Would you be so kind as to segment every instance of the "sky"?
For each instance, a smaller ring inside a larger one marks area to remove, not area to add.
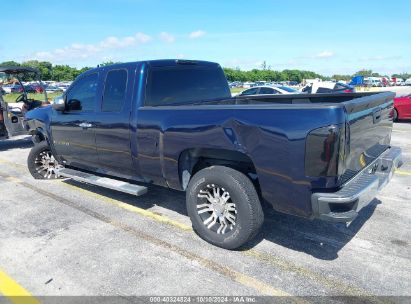
[[[11,60],[19,62],[35,59],[49,61],[55,64],[66,64],[77,67],[92,66],[108,61],[121,62],[169,58],[179,58],[215,61],[226,67],[238,67],[244,70],[259,68],[264,60],[273,70],[302,69],[314,71],[324,75],[351,74],[361,69],[369,69],[389,75],[394,73],[411,72],[411,0],[382,1],[352,0],[337,1],[263,0],[245,1],[215,0],[193,0],[189,1],[171,0],[126,0],[108,1],[104,0],[32,1],[15,0],[2,3],[0,51],[0,62]]]

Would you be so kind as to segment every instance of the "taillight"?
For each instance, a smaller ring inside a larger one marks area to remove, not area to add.
[[[347,89],[343,91],[346,93],[353,93],[353,90],[351,89]]]
[[[305,172],[306,176],[318,177],[323,176],[337,176],[343,174],[345,159],[345,125],[332,125],[320,128],[319,128],[312,131],[308,134],[306,140],[305,163]]]

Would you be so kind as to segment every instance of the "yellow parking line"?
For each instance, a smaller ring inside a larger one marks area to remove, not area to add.
[[[36,299],[25,289],[21,286],[4,272],[0,269],[0,293],[10,300],[14,304],[40,304],[40,302]]]
[[[396,174],[405,175],[411,175],[411,172],[408,172],[396,170],[395,172]]]
[[[197,262],[207,269],[211,269],[220,274],[230,278],[234,281],[239,283],[244,286],[252,288],[264,295],[273,296],[291,296],[291,295],[266,283],[255,278],[236,271],[226,266],[219,264],[212,260],[207,259],[165,241],[161,240],[139,231],[137,231],[125,224],[98,214],[86,208],[82,208],[74,206],[71,201],[61,198],[60,199],[53,194],[43,190],[38,189],[20,179],[20,184],[33,190],[43,195],[45,195],[81,211],[100,220],[134,235],[142,239],[175,252],[190,260]],[[18,288],[13,285],[8,276],[9,281],[4,284],[4,287],[11,286],[8,288],[4,288],[12,301],[14,300],[13,304],[40,304],[36,299],[32,298],[35,301],[29,302],[27,298],[11,298],[11,296],[16,295],[24,296],[29,294],[23,289],[18,290]],[[289,302],[296,303],[307,303],[307,302],[298,298],[295,299],[291,298]],[[164,222],[165,219],[161,219],[162,216],[153,214],[157,216],[153,218],[157,221]],[[85,192],[89,195],[95,195],[83,189],[71,186],[77,190]],[[181,229],[186,225],[179,223],[178,228]],[[2,178],[8,178],[9,176],[1,174]],[[1,276],[0,275],[0,287],[3,283]],[[103,197],[97,194],[95,194],[99,199]],[[139,214],[142,210],[138,210]],[[3,291],[0,288],[0,293]],[[68,202],[60,201],[64,200]]]
[[[95,193],[81,188],[77,186],[71,185],[63,182],[62,185],[83,193],[100,201],[103,201],[110,204],[129,211],[165,224],[167,224],[178,228],[184,231],[192,231],[192,226],[188,225],[182,223],[171,219],[163,215],[160,215],[148,210],[141,208],[110,198],[106,196]]]
[[[163,215],[160,215],[150,211],[128,204],[122,202],[118,200],[113,199],[81,188],[76,186],[65,183],[60,183],[66,187],[70,187],[71,189],[75,189],[80,192],[82,192],[99,200],[129,211],[152,219],[158,222],[164,223],[169,225],[174,226],[184,231],[192,231],[192,227],[190,226],[171,219]],[[14,163],[4,159],[0,159],[0,163],[5,163],[14,167],[18,169],[25,167],[24,165]],[[21,182],[19,179],[11,177],[7,178],[7,180],[17,182],[15,183]]]
[[[367,292],[359,288],[356,288],[349,285],[344,285],[341,281],[328,278],[304,268],[291,264],[280,259],[276,259],[269,254],[263,253],[253,250],[243,251],[243,254],[256,259],[269,265],[271,265],[286,271],[295,273],[301,276],[323,284],[332,289],[352,295],[367,295]],[[159,214],[110,198],[82,188],[77,186],[62,182],[61,185],[83,193],[88,196],[132,212],[151,219],[158,222],[164,223],[185,231],[192,231],[192,227]],[[265,283],[244,274],[231,270],[229,276],[243,285],[253,288],[266,295],[283,296],[287,296],[288,294]],[[0,162],[11,164],[11,162],[0,159]],[[411,173],[403,172],[399,173],[397,170],[397,173],[411,175]],[[13,164],[16,168],[23,165]],[[15,179],[16,183],[19,179]],[[296,301],[300,303],[304,301]]]

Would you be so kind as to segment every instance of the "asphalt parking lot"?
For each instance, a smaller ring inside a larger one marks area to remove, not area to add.
[[[32,144],[28,137],[0,141],[0,284],[0,293],[6,294],[9,287],[20,286],[29,294],[36,296],[63,295],[105,295],[118,296],[141,295],[296,295],[350,295],[354,296],[373,295],[411,295],[411,256],[410,243],[411,221],[411,122],[395,123],[392,138],[392,144],[403,148],[404,165],[388,185],[372,203],[362,210],[358,218],[349,226],[302,219],[266,210],[263,229],[254,242],[239,251],[228,251],[211,246],[195,235],[185,211],[185,198],[183,193],[150,186],[148,194],[138,197],[66,180],[46,181],[35,181],[28,172],[25,162]]]

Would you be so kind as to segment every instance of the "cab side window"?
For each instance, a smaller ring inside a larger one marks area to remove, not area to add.
[[[253,95],[257,94],[258,88],[251,88],[253,89],[249,89],[242,92],[241,95]]]
[[[127,85],[127,70],[112,70],[107,73],[105,84],[104,91],[102,106],[102,112],[120,112],[122,109],[125,101]]]
[[[68,92],[66,97],[67,103],[67,111],[74,111],[89,112],[94,111],[95,107],[95,99],[97,91],[98,77],[98,73],[94,73],[85,76],[76,81],[72,88]]]
[[[259,94],[275,94],[278,92],[276,91],[275,90],[271,88],[267,88],[263,87],[264,88],[260,88],[260,90]]]

